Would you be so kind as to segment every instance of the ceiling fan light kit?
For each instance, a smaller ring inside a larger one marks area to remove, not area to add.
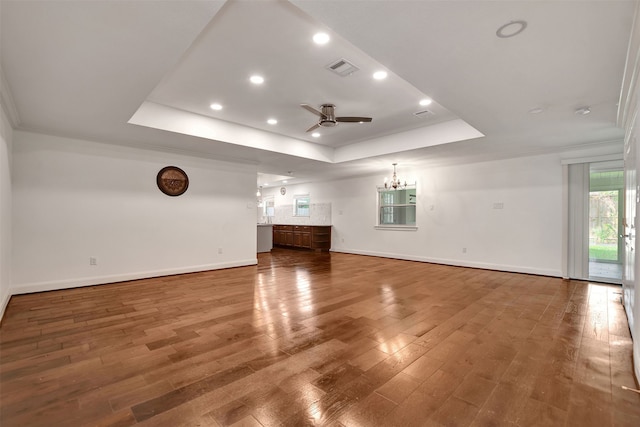
[[[372,121],[372,117],[346,117],[348,116],[338,117],[335,116],[335,105],[331,104],[321,104],[321,111],[319,111],[307,104],[301,104],[301,107],[318,116],[319,118],[318,122],[307,130],[306,132],[310,132],[320,127],[334,127],[339,123],[368,123]]]

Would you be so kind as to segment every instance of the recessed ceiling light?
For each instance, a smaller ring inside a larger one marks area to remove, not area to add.
[[[289,183],[287,182],[289,181],[286,180],[282,181],[284,184]]]
[[[268,183],[264,183],[263,186],[268,186],[269,184]]]
[[[312,137],[317,138],[321,136],[319,132],[315,132],[311,134]]]
[[[544,112],[545,109],[541,107],[536,107],[531,109],[527,112],[530,114],[539,114],[543,112]]]
[[[223,108],[221,104],[217,103],[214,103],[210,105],[210,108],[217,111],[221,110]]]
[[[576,109],[574,113],[578,115],[585,115],[590,114],[591,111],[589,106],[584,106],[586,107],[581,107],[577,109]]]
[[[317,44],[322,45],[328,43],[330,39],[330,37],[327,33],[319,32],[321,33],[316,33],[313,37],[313,41]]]
[[[254,75],[250,77],[250,79],[251,83],[256,84],[261,84],[264,82],[264,78],[262,76],[256,75]]]
[[[387,76],[387,72],[385,71],[378,71],[373,74],[373,78],[377,80],[382,80],[386,78]]]
[[[275,119],[271,118],[272,119],[268,119],[267,122],[268,124],[273,125],[277,124],[279,122]]]
[[[525,30],[527,26],[527,22],[523,20],[516,20],[503,25],[496,31],[496,35],[500,38],[508,38],[513,37],[519,34]]]
[[[423,106],[427,106],[431,104],[433,100],[426,98],[419,101],[419,105]]]

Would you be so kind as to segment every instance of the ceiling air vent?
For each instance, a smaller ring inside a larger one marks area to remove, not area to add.
[[[340,59],[325,67],[329,70],[343,77],[348,76],[359,70],[359,68],[345,59]]]
[[[428,110],[422,110],[424,111],[419,111],[414,113],[413,112],[414,116],[421,118],[425,118],[433,115],[434,113]]]

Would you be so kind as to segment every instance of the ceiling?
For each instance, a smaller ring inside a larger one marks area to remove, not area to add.
[[[16,128],[51,134],[256,164],[262,176],[288,178],[290,183],[388,172],[393,161],[403,165],[435,164],[523,155],[622,140],[624,132],[616,126],[616,113],[635,1],[346,1],[342,0],[244,1],[146,1],[0,0],[1,63],[4,76],[2,100]],[[319,127],[319,138],[307,131],[319,118],[299,106],[306,103],[317,109],[324,103],[336,104],[336,116],[372,116],[372,123],[340,123],[332,128]],[[496,36],[498,28],[518,19],[528,23],[523,32],[509,39]],[[326,67],[344,58],[359,68],[349,76],[338,76]],[[320,31],[330,35],[329,43],[315,45],[311,37]],[[248,81],[252,74],[264,76],[264,84],[254,85]],[[372,74],[382,69],[389,74],[385,80],[374,80]],[[581,116],[574,111],[588,105],[591,114]],[[417,104],[425,97],[433,101],[428,107]],[[211,103],[220,103],[222,110],[210,109]],[[276,125],[266,123],[270,117],[278,120]]]

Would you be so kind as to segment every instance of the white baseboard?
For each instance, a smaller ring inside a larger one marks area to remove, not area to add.
[[[0,322],[1,324],[6,309],[12,295],[10,291],[4,295],[2,296],[2,300],[0,302]]]
[[[525,266],[518,266],[467,261],[451,259],[434,258],[410,255],[402,254],[380,252],[372,251],[366,251],[341,248],[330,250],[333,252],[337,252],[396,259],[431,263],[445,265],[474,268],[499,271],[530,274],[543,276],[562,277],[562,270],[543,269],[533,268]]]
[[[231,262],[193,266],[181,268],[101,276],[88,277],[65,280],[18,284],[11,287],[0,303],[0,321],[1,321],[11,296],[15,295],[97,285],[164,276],[253,265],[257,265],[257,258]],[[557,277],[563,276],[561,270],[538,269],[529,267],[463,261],[451,259],[432,258],[402,254],[368,251],[341,248],[331,250],[337,252],[397,259],[455,266],[501,271]],[[636,362],[636,372],[640,367]]]
[[[77,278],[66,280],[49,281],[43,282],[18,284],[11,287],[0,308],[0,321],[4,314],[6,307],[11,296],[15,295],[74,288],[81,287],[114,283],[133,280],[143,279],[198,272],[230,268],[254,265],[257,265],[257,258],[244,260],[185,267],[170,269],[139,272],[101,276]]]

